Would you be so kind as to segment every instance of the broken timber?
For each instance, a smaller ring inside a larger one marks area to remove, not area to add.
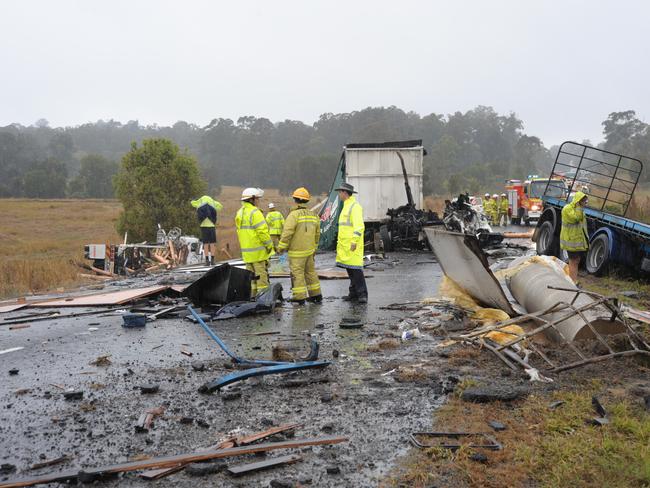
[[[291,431],[303,426],[296,423],[294,424],[286,424],[271,428],[267,430],[246,436],[234,437],[230,437],[213,446],[208,447],[206,450],[216,450],[248,445],[276,434]],[[153,470],[143,472],[139,476],[144,479],[153,480],[167,476],[182,470],[186,467],[187,462],[173,467]]]
[[[246,446],[210,451],[196,452],[174,456],[160,457],[139,461],[118,464],[84,470],[85,475],[100,476],[107,474],[134,471],[150,468],[178,467],[178,465],[236,456],[261,452],[266,452],[278,449],[287,449],[318,445],[331,445],[346,442],[349,438],[336,436],[320,437],[288,441],[265,443],[252,446]],[[81,470],[69,470],[63,472],[40,476],[11,480],[4,482],[0,482],[0,488],[17,488],[46,483],[61,482],[76,480]]]
[[[227,472],[232,475],[238,476],[286,464],[291,464],[302,460],[302,456],[294,454],[295,455],[288,455],[269,459],[262,461],[229,467],[227,468]]]

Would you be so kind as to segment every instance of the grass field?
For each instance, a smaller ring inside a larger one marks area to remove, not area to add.
[[[85,281],[79,277],[80,269],[69,261],[74,260],[83,261],[83,245],[90,243],[120,243],[123,238],[116,233],[115,226],[122,205],[116,200],[78,200],[74,199],[48,200],[0,199],[0,299],[77,286]],[[217,198],[225,207],[219,216],[218,233],[218,249],[227,249],[230,255],[239,256],[239,248],[234,227],[234,216],[240,205],[241,188],[224,187]],[[271,200],[286,216],[292,201],[289,197],[281,196],[277,190],[266,190],[263,205],[264,211]],[[227,253],[220,252],[218,258],[227,258]]]

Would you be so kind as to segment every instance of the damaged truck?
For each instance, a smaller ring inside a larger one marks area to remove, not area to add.
[[[637,159],[574,142],[566,141],[560,147],[542,198],[543,210],[533,236],[538,254],[556,256],[565,261],[569,258],[560,247],[561,215],[562,209],[578,190],[589,195],[589,202],[585,210],[588,227],[589,248],[583,265],[590,274],[603,275],[616,265],[647,273],[650,269],[650,225],[626,217],[630,209],[638,182],[643,170],[643,163]]]
[[[319,250],[334,250],[336,243],[337,224],[341,207],[336,189],[343,181],[352,184],[358,192],[358,199],[364,210],[364,217],[366,229],[364,238],[366,242],[374,243],[375,250],[391,251],[396,248],[415,250],[420,250],[429,246],[422,229],[427,226],[444,224],[435,212],[423,209],[423,157],[427,154],[420,140],[373,143],[352,143],[345,146],[329,195],[320,212],[321,226],[321,238]]]

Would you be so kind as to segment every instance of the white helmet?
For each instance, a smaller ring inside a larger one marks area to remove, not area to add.
[[[498,193],[497,195],[496,193],[492,195],[492,198],[496,198],[494,199],[498,198]]]
[[[490,196],[490,194],[489,193],[485,193],[484,197],[485,196],[487,198],[491,197]]]
[[[268,208],[270,209],[274,209],[275,207],[274,202],[273,204],[272,202],[268,204]]]
[[[506,197],[507,196],[504,192],[503,194],[502,192],[501,197]]]
[[[261,198],[263,197],[264,193],[264,191],[258,188],[247,188],[243,190],[241,200],[248,200],[254,197]]]

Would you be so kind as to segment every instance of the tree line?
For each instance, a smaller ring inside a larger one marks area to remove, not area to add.
[[[44,118],[29,126],[14,124],[0,128],[0,197],[76,198],[111,198],[115,195],[113,182],[121,161],[133,142],[139,143],[147,139],[169,139],[196,158],[210,191],[217,192],[221,185],[276,187],[285,192],[303,184],[316,193],[327,191],[338,163],[343,145],[350,142],[377,142],[421,138],[427,152],[424,162],[425,192],[429,194],[453,194],[466,190],[474,193],[501,186],[506,178],[525,178],[528,174],[549,172],[555,148],[547,148],[539,138],[525,133],[523,121],[512,113],[504,115],[487,106],[479,106],[464,113],[421,115],[392,106],[372,108],[341,114],[325,113],[312,125],[292,120],[277,122],[252,116],[241,117],[235,121],[223,118],[214,119],[204,127],[181,121],[171,126],[142,125],[137,122],[98,121],[73,127],[52,128]],[[644,160],[650,149],[650,130],[632,111],[612,113],[604,123],[604,149],[618,150]]]

